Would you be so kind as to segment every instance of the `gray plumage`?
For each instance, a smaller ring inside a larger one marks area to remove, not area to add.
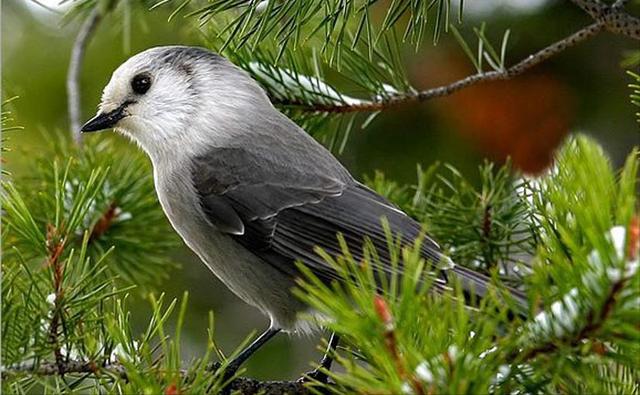
[[[137,142],[151,157],[159,200],[172,225],[188,245],[229,288],[245,301],[257,307],[270,317],[273,327],[289,330],[306,330],[305,321],[299,320],[298,314],[307,308],[290,293],[298,274],[294,261],[300,260],[323,280],[331,281],[337,275],[313,249],[318,246],[333,255],[341,253],[336,233],[342,234],[355,258],[362,259],[362,246],[365,236],[376,246],[384,270],[391,271],[386,238],[380,220],[386,218],[392,231],[401,235],[404,244],[411,244],[420,235],[420,225],[376,193],[355,180],[333,155],[293,122],[272,106],[262,88],[246,73],[223,58],[204,49],[187,47],[160,47],[145,51],[131,58],[116,70],[104,92],[98,116],[86,125],[86,131],[104,127],[106,118],[123,115],[112,126]],[[422,246],[423,256],[435,262],[443,261],[449,272],[457,275],[466,289],[484,296],[489,281],[486,277],[455,265],[442,256],[436,243],[427,237]],[[136,94],[131,80],[142,73],[151,79],[148,91]],[[514,290],[514,297],[524,302],[524,295]],[[444,279],[436,282],[436,288],[444,287]]]

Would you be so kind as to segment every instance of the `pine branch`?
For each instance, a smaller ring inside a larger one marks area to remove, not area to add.
[[[594,37],[604,31],[626,36],[635,40],[640,40],[640,19],[630,15],[623,10],[621,6],[609,6],[584,0],[580,1],[574,0],[578,5],[586,7],[585,10],[597,21],[529,56],[507,69],[487,72],[480,72],[449,84],[417,92],[402,93],[378,100],[374,97],[369,101],[364,101],[353,103],[311,103],[283,98],[276,99],[274,104],[295,108],[303,111],[327,113],[376,112],[414,102],[422,102],[450,95],[462,89],[484,82],[511,79],[519,75],[574,46]]]
[[[216,17],[228,15],[230,19],[221,30],[216,23],[217,36],[226,36],[221,48],[231,48],[234,52],[244,47],[251,47],[252,51],[263,42],[273,41],[279,52],[278,59],[287,46],[297,46],[317,37],[320,41],[321,52],[329,57],[332,63],[340,60],[342,48],[353,47],[361,43],[370,48],[375,47],[382,36],[393,30],[403,31],[403,40],[420,46],[428,26],[433,28],[433,40],[437,41],[442,31],[446,31],[453,13],[451,0],[416,1],[410,0],[395,0],[386,4],[380,28],[376,31],[373,25],[374,15],[378,14],[376,7],[383,2],[375,0],[330,0],[319,2],[312,2],[301,0],[293,0],[284,2],[275,0],[249,1],[245,0],[210,0],[185,15],[197,17],[202,26]],[[179,3],[169,18],[171,19],[180,13],[190,3],[196,3],[190,0],[159,0],[152,9],[168,3]],[[462,20],[463,1],[459,1],[457,20]]]
[[[29,363],[23,364],[19,364],[2,368],[2,381],[14,376],[23,375],[50,376],[62,376],[68,374],[86,374],[98,377],[106,374],[128,381],[127,368],[122,364],[117,362],[98,364],[92,361],[70,360],[61,362],[43,361],[37,364]],[[230,381],[227,388],[232,392],[237,391],[240,393],[248,395],[255,394],[306,394],[310,393],[308,389],[302,381],[264,381],[248,377],[236,377]],[[183,369],[179,373],[184,379],[189,380],[189,373]]]
[[[74,140],[77,145],[81,145],[82,141],[82,137],[80,132],[81,122],[80,124],[81,110],[80,83],[79,81],[86,47],[102,18],[102,16],[97,7],[94,7],[82,25],[74,41],[68,69],[67,78],[68,112],[71,131]]]
[[[634,83],[630,83],[628,86],[631,90],[629,97],[631,104],[637,107],[640,107],[640,75],[630,71],[627,71],[627,73],[630,77],[634,79]],[[635,112],[636,119],[640,124],[640,111]]]
[[[62,375],[63,369],[64,358],[61,351],[60,343],[58,339],[59,326],[61,325],[61,316],[60,301],[63,297],[63,290],[62,285],[64,270],[62,261],[60,259],[63,253],[66,239],[64,237],[60,238],[57,234],[56,230],[53,226],[49,226],[47,233],[47,248],[49,252],[46,265],[50,268],[53,274],[54,300],[54,308],[49,327],[49,340],[52,346],[58,370]]]
[[[472,233],[461,232],[458,226],[448,226],[450,232],[463,233],[484,244],[500,246],[502,224],[535,220],[545,227],[537,240],[537,263],[527,281],[530,301],[548,306],[543,313],[525,321],[508,316],[499,284],[472,311],[464,305],[461,291],[456,284],[438,296],[427,292],[434,287],[431,263],[422,261],[419,246],[401,248],[401,242],[387,231],[392,270],[382,272],[377,249],[365,242],[362,259],[353,259],[341,237],[343,252],[337,257],[319,252],[343,281],[327,284],[300,265],[303,277],[295,293],[318,312],[322,323],[344,336],[347,346],[333,354],[343,369],[327,372],[333,383],[314,387],[291,381],[262,381],[242,376],[230,381],[229,391],[245,393],[315,393],[325,390],[331,393],[406,394],[435,393],[557,393],[574,386],[584,393],[622,393],[636,383],[640,311],[637,306],[640,278],[637,274],[640,231],[637,214],[637,186],[638,153],[635,149],[620,172],[614,170],[599,146],[583,138],[570,142],[560,153],[554,172],[530,183],[530,192],[524,197],[512,192],[514,179],[505,171],[482,170],[481,190],[457,188],[459,175],[441,181],[451,186],[454,200],[483,197],[476,206],[478,222],[468,221],[477,231]],[[152,314],[147,328],[134,338],[130,311],[112,276],[103,276],[107,268],[104,253],[93,259],[88,248],[91,233],[100,234],[89,248],[95,248],[126,226],[137,230],[135,221],[149,222],[138,216],[146,210],[135,211],[131,222],[119,223],[117,209],[132,210],[127,195],[148,196],[120,178],[112,180],[96,168],[90,143],[85,146],[79,168],[69,166],[62,175],[55,171],[56,188],[42,195],[56,200],[42,205],[47,215],[41,215],[23,200],[11,184],[3,189],[4,224],[22,243],[12,243],[14,249],[35,250],[37,259],[3,259],[2,315],[3,367],[3,392],[26,393],[34,391],[96,393],[219,393],[224,384],[221,365],[210,363],[216,350],[212,312],[209,317],[207,344],[203,357],[184,363],[180,336],[189,303],[186,296],[179,302],[151,296]],[[428,170],[412,195],[377,179],[389,196],[399,196],[404,206],[420,208],[421,197],[430,187]],[[524,198],[534,211],[532,218],[504,214]],[[174,334],[167,331],[174,310],[178,310]],[[80,246],[72,244],[79,231],[85,235]],[[32,270],[28,267],[41,267],[42,257],[49,263],[46,270]],[[557,246],[564,243],[570,259]],[[52,343],[49,333],[56,333],[57,341]]]
[[[402,188],[378,174],[375,179],[366,181],[368,185],[394,202],[405,211],[426,225],[426,229],[431,236],[440,243],[447,255],[458,264],[463,265],[490,275],[496,269],[501,280],[519,284],[527,271],[525,262],[535,254],[536,235],[538,231],[537,225],[531,221],[532,211],[527,199],[531,192],[527,190],[527,181],[514,177],[510,163],[497,167],[488,162],[479,168],[481,188],[475,187],[473,181],[466,178],[452,166],[446,166],[447,174],[435,174],[441,166],[434,165],[424,171],[419,168],[417,184],[412,191]]]
[[[4,100],[0,103],[2,108],[0,112],[0,129],[3,133],[0,139],[0,154],[10,151],[6,143],[8,139],[7,138],[5,132],[14,131],[23,129],[23,127],[15,125],[13,117],[11,115],[11,111],[6,109],[10,104],[14,100],[19,97],[15,96],[8,99]],[[2,169],[0,172],[1,175],[8,175],[9,173],[4,169],[6,161],[4,157],[0,155],[0,166]]]
[[[86,209],[83,218],[75,220],[75,225],[62,221],[68,229],[59,228],[59,232],[66,232],[69,249],[80,246],[85,233],[89,234],[88,254],[96,259],[114,246],[118,246],[108,258],[110,274],[128,283],[144,286],[152,284],[167,276],[169,267],[174,267],[175,263],[168,252],[178,244],[174,233],[167,231],[168,222],[159,208],[147,163],[142,155],[113,147],[112,141],[86,142],[81,150],[72,144],[62,144],[42,153],[41,157],[36,158],[30,170],[37,175],[37,187],[32,178],[14,185],[23,198],[35,221],[33,233],[41,232],[50,223],[55,225],[55,207],[59,208],[59,217],[71,214],[70,202],[82,197],[83,182],[97,169],[108,163],[112,167],[106,172],[104,185],[96,185],[95,197]],[[33,237],[31,242],[12,232],[9,243],[19,247],[20,251],[30,256],[33,251],[42,251],[41,257],[49,252],[40,249],[37,243],[45,244]],[[73,157],[66,177],[56,177],[56,163],[68,160]]]
[[[543,312],[525,320],[509,318],[504,301],[483,300],[474,312],[465,309],[457,290],[432,297],[421,293],[424,273],[410,249],[391,255],[404,270],[402,279],[394,279],[394,270],[386,276],[376,271],[375,252],[356,262],[347,250],[342,257],[327,261],[345,280],[339,284],[327,285],[303,271],[304,282],[298,295],[330,320],[325,323],[357,347],[358,356],[338,355],[337,360],[347,373],[332,373],[338,393],[420,393],[423,388],[425,393],[558,393],[574,382],[587,393],[616,393],[620,391],[593,391],[606,383],[621,389],[633,382],[637,366],[638,312],[638,248],[640,237],[636,207],[637,150],[632,153],[618,176],[599,147],[587,139],[580,138],[569,142],[559,156],[556,171],[530,182],[531,193],[523,196],[513,194],[511,200],[524,199],[534,212],[531,218],[521,220],[539,222],[546,227],[536,238],[537,253],[531,265],[533,272],[528,278],[527,289],[534,308],[541,301],[547,306]],[[496,239],[495,227],[476,226],[475,240]],[[594,378],[594,369],[605,367],[628,370],[630,378],[619,378],[611,371]],[[482,223],[499,219],[496,205],[488,218],[484,205],[477,211]],[[482,196],[489,195],[498,183],[482,180]],[[562,238],[571,256],[570,261],[556,246],[556,238]],[[443,179],[453,190],[453,199],[462,199],[454,181]],[[411,204],[411,194],[401,193],[402,208]],[[379,299],[378,283],[384,290],[384,300]],[[464,225],[449,227],[460,234]],[[387,192],[399,192],[387,183]],[[421,182],[418,191],[430,188]],[[551,232],[549,226],[554,226],[558,233]],[[426,219],[427,230],[433,224]],[[425,338],[425,324],[430,330]]]
[[[574,336],[568,339],[562,339],[564,344],[572,347],[576,347],[584,340],[593,338],[603,326],[613,310],[616,300],[625,287],[629,279],[623,278],[612,285],[605,299],[603,307],[598,311],[591,309],[587,314],[587,321],[580,331]],[[516,360],[520,362],[524,362],[529,361],[543,354],[548,354],[558,350],[557,339],[553,340],[529,349],[523,353],[519,350],[511,355],[510,359]]]
[[[480,83],[499,80],[507,80],[519,75],[567,49],[595,36],[603,30],[604,26],[600,23],[596,22],[549,46],[522,60],[513,66],[503,71],[494,71],[475,74],[449,84],[414,93],[401,94],[382,100],[351,104],[311,104],[285,100],[276,100],[274,104],[297,108],[305,111],[335,113],[364,112],[371,112],[380,111],[414,102],[422,102],[450,95],[460,90]]]

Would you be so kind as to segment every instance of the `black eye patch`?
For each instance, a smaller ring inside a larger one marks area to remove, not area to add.
[[[148,91],[151,85],[151,78],[149,74],[145,73],[135,75],[131,81],[131,86],[134,92],[141,95]]]

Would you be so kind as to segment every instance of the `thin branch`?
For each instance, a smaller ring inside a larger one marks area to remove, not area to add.
[[[570,0],[575,4],[589,14],[596,21],[603,24],[607,30],[613,33],[620,34],[640,41],[640,19],[626,13],[623,8],[626,4],[627,0],[618,0],[613,5],[609,5],[593,0]]]
[[[564,339],[563,343],[575,347],[579,345],[583,339],[592,339],[601,328],[612,312],[619,294],[622,292],[628,279],[624,278],[613,284],[606,298],[602,308],[598,311],[591,309],[588,313],[586,322],[580,331],[572,339]],[[550,341],[530,349],[523,353],[519,352],[514,352],[509,359],[517,359],[520,361],[528,361],[544,354],[552,353],[558,349],[558,345],[555,341]]]
[[[4,380],[11,376],[24,375],[51,376],[69,374],[85,374],[100,375],[107,374],[127,380],[127,375],[125,367],[121,364],[116,362],[105,364],[101,366],[94,362],[89,362],[73,360],[63,362],[61,366],[55,362],[49,361],[43,361],[37,364],[28,363],[24,364],[19,364],[2,368],[1,378]],[[255,394],[308,394],[309,390],[305,386],[303,382],[295,381],[263,381],[247,377],[237,377],[229,383],[228,389],[233,393],[237,392],[248,395]],[[187,372],[183,370],[180,372],[183,377],[187,376]]]
[[[309,112],[340,113],[363,112],[374,112],[414,102],[422,102],[450,95],[462,89],[484,82],[510,79],[523,73],[571,47],[590,39],[605,30],[617,34],[626,36],[635,40],[640,40],[640,19],[626,13],[623,9],[624,1],[620,0],[615,5],[611,6],[589,0],[570,0],[582,8],[594,18],[595,22],[529,56],[507,69],[475,74],[449,84],[414,93],[400,94],[381,100],[365,101],[353,104],[341,103],[309,103],[300,101],[282,100],[274,100],[274,104]]]
[[[91,37],[102,17],[96,6],[91,12],[82,25],[74,41],[70,59],[67,77],[68,113],[72,136],[77,145],[81,145],[82,139],[80,132],[81,122],[80,124],[81,113],[80,82],[79,82],[85,50]]]
[[[421,102],[450,95],[464,88],[483,82],[509,79],[521,74],[557,54],[595,35],[604,29],[601,23],[594,23],[573,34],[529,56],[513,66],[503,71],[494,71],[475,74],[449,84],[414,93],[393,96],[383,100],[352,104],[337,103],[333,104],[312,104],[297,102],[274,101],[274,104],[297,108],[307,111],[316,112],[342,113],[355,112],[375,112],[413,102]]]
[[[48,252],[47,263],[47,267],[51,268],[53,276],[54,296],[54,307],[53,312],[49,326],[49,342],[51,343],[56,362],[56,366],[61,375],[63,372],[63,356],[61,350],[58,331],[62,320],[62,313],[60,303],[63,297],[63,290],[62,286],[64,271],[63,264],[60,259],[65,247],[65,239],[58,236],[57,231],[53,226],[49,226],[47,230],[47,246]]]

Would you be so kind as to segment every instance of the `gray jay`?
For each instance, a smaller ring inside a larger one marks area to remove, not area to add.
[[[158,199],[172,225],[186,243],[224,284],[243,300],[269,316],[271,326],[229,364],[231,372],[279,331],[309,331],[312,325],[298,316],[309,309],[290,293],[299,275],[295,262],[300,261],[322,280],[331,281],[337,278],[336,272],[314,251],[316,245],[331,255],[341,254],[337,233],[343,235],[354,258],[363,259],[362,243],[367,237],[378,251],[382,270],[392,271],[382,219],[386,218],[390,228],[406,244],[412,244],[421,233],[421,225],[378,194],[357,181],[331,153],[273,106],[264,90],[250,75],[221,56],[202,48],[179,46],[151,48],[130,58],[115,71],[104,90],[97,115],[82,127],[83,132],[113,128],[134,140],[151,158]],[[483,297],[490,283],[487,277],[457,265],[442,255],[437,243],[426,237],[421,246],[422,257],[440,265],[441,275],[433,287],[441,289],[454,277],[467,291]],[[521,292],[513,290],[512,295],[522,303],[525,299]],[[332,359],[325,356],[320,366],[328,369]],[[329,346],[334,348],[339,338],[332,336]],[[311,377],[326,379],[318,370]]]

